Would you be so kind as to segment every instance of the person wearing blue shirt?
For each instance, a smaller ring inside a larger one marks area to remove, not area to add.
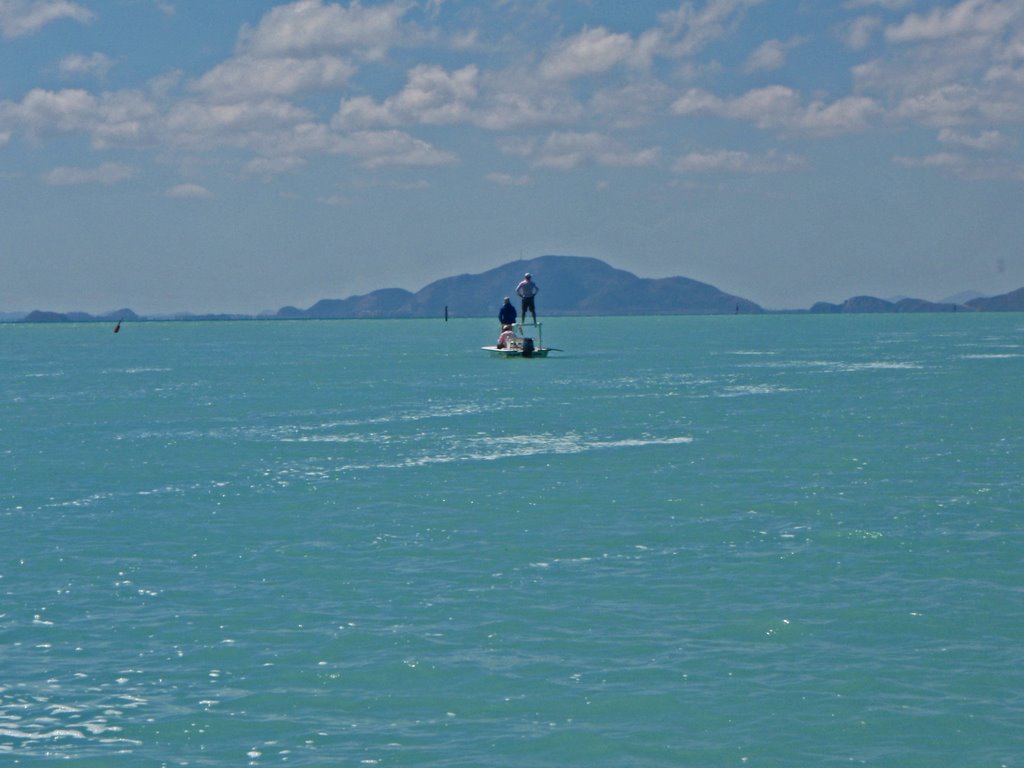
[[[511,326],[515,324],[517,316],[517,312],[515,308],[511,303],[509,297],[504,297],[504,303],[501,308],[498,315],[499,321],[502,326]]]

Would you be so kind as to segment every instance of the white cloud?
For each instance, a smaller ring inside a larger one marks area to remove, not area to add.
[[[96,96],[82,89],[67,89],[59,91],[33,89],[19,102],[0,102],[0,129],[20,129],[34,141],[53,135],[83,132],[91,136],[93,147],[106,148],[110,146],[142,143],[152,138],[153,122],[157,114],[155,106],[143,95],[134,91],[121,91],[106,93]]]
[[[686,0],[678,9],[659,14],[658,43],[659,51],[665,55],[676,57],[692,56],[713,42],[729,35],[740,25],[749,9],[761,4],[765,0],[710,0],[698,9],[697,3]]]
[[[200,97],[175,102],[170,89],[152,96],[167,101],[163,115],[149,115],[133,124],[140,138],[147,129],[171,146],[201,152],[229,147],[256,153],[244,168],[249,174],[266,175],[296,168],[300,159],[316,153],[347,153],[366,165],[451,163],[454,155],[396,129],[409,125],[470,124],[492,130],[515,130],[526,126],[568,124],[585,116],[587,110],[561,82],[622,67],[647,66],[654,55],[677,55],[726,33],[738,23],[747,9],[763,0],[711,0],[698,9],[693,3],[682,3],[678,12],[661,15],[658,26],[635,37],[601,28],[585,30],[550,49],[548,59],[526,69],[482,73],[475,63],[453,70],[425,63],[410,67],[404,88],[381,101],[366,94],[343,99],[330,123],[321,123],[319,114],[290,102],[292,96],[312,90],[344,88],[356,73],[356,64],[341,55],[374,57],[408,41],[434,39],[403,22],[413,4],[404,0],[365,7],[356,0],[347,4],[315,0],[300,0],[271,9],[254,26],[241,29],[234,56],[215,66],[188,87]],[[589,107],[620,128],[636,127],[666,99],[665,91],[633,84],[618,90],[602,89]],[[610,144],[599,150],[584,150],[585,161],[611,165],[641,165],[655,163],[657,149],[634,150]],[[558,140],[549,138],[546,151],[535,160],[553,166],[572,164],[578,153],[558,148]],[[614,114],[611,102],[625,100],[632,93],[628,114]],[[112,132],[101,141],[111,144],[118,134]]]
[[[456,160],[455,156],[448,152],[436,148],[424,141],[397,130],[387,131],[359,131],[338,138],[336,151],[354,158],[367,168],[375,168],[396,165],[425,166],[435,166],[451,164]]]
[[[343,136],[321,119],[317,111],[299,106],[290,99],[305,92],[342,89],[358,71],[350,56],[379,57],[407,34],[400,22],[412,4],[403,0],[365,8],[356,0],[347,5],[319,0],[300,0],[273,8],[253,27],[243,26],[234,54],[189,85],[198,97],[170,103],[160,126],[160,134],[168,144],[200,153],[226,147],[252,151],[257,155],[243,167],[246,174],[267,176],[288,171],[300,166],[310,154],[351,154],[370,167],[391,163],[422,164],[450,162],[451,156],[399,132],[368,132]],[[415,122],[443,122],[458,119],[458,102],[445,101],[443,72],[415,67],[405,90],[369,118],[365,113],[375,106],[366,98],[351,102],[357,129],[380,124],[392,126],[405,119]],[[449,95],[458,91],[462,72],[451,75]],[[336,129],[345,128],[342,109],[332,122]]]
[[[184,183],[169,188],[165,193],[166,197],[174,199],[207,199],[213,197],[212,193],[205,187],[201,185],[193,183]]]
[[[508,71],[482,78],[480,101],[473,118],[474,124],[490,130],[507,131],[542,125],[565,125],[581,118],[584,111],[583,107],[566,89],[559,87],[545,87],[528,74],[515,71]]]
[[[358,51],[371,58],[379,58],[402,38],[401,20],[412,5],[408,2],[392,2],[365,8],[356,0],[352,0],[349,6],[317,0],[301,0],[276,7],[263,16],[256,28],[245,27],[240,35],[239,49],[256,56],[285,56],[344,50]]]
[[[312,58],[274,57],[253,57],[244,55],[229,59],[213,68],[196,82],[195,89],[218,101],[229,101],[266,96],[288,97],[302,92],[323,89],[339,88],[345,85],[356,70],[352,64],[338,57],[325,55]]]
[[[366,96],[343,100],[332,122],[336,128],[347,129],[377,126],[395,126],[405,123],[436,124],[449,124],[467,121],[471,118],[471,103],[476,99],[478,91],[478,69],[474,64],[449,73],[441,67],[433,65],[418,65],[409,71],[406,85],[398,94],[379,103]]]
[[[997,130],[987,130],[975,135],[960,132],[945,127],[938,135],[939,142],[947,145],[960,146],[981,151],[993,151],[1011,147],[1015,144],[1009,137]]]
[[[88,184],[95,184],[112,185],[126,180],[136,175],[136,169],[126,164],[113,162],[106,162],[95,168],[87,168],[64,166],[60,166],[53,169],[44,176],[44,181],[51,186],[66,186]]]
[[[0,32],[4,38],[10,39],[34,34],[48,24],[65,19],[88,23],[93,20],[94,14],[82,5],[68,0],[0,0]]]
[[[851,50],[862,50],[868,47],[871,43],[877,30],[881,27],[881,20],[871,16],[862,16],[848,23],[842,30],[843,43]]]
[[[179,102],[172,107],[163,122],[162,131],[171,143],[202,151],[222,147],[255,148],[280,134],[310,123],[314,117],[312,113],[287,101],[269,98],[256,101],[221,104],[212,104],[196,100]]]
[[[819,101],[811,102],[799,116],[793,128],[813,134],[829,135],[852,132],[859,132],[867,129],[869,122],[874,118],[881,115],[883,110],[877,102],[867,97],[851,96],[842,98],[830,103]]]
[[[728,150],[723,149],[709,152],[693,152],[679,158],[673,166],[674,170],[681,173],[701,172],[754,173],[772,173],[796,170],[806,166],[806,161],[802,158],[792,154],[781,155],[774,151],[761,154],[754,154],[739,150]]]
[[[734,99],[724,99],[698,89],[692,89],[676,100],[671,109],[677,115],[710,114],[725,118],[750,121],[762,129],[777,129],[790,132],[824,135],[863,131],[873,117],[881,112],[879,105],[870,98],[853,96],[839,99],[830,103],[819,100],[803,105],[797,92],[786,86],[775,85],[752,90]]]
[[[406,85],[396,94],[380,102],[365,95],[344,99],[331,121],[332,128],[343,131],[417,124],[434,125],[467,123],[491,130],[514,130],[529,126],[567,123],[582,116],[583,108],[565,89],[543,85],[527,73],[509,71],[482,77],[477,66],[472,64],[451,72],[435,65],[418,65],[409,71]]]
[[[674,92],[662,83],[649,79],[645,79],[641,82],[632,82],[620,87],[606,88],[596,91],[587,105],[588,110],[615,128],[624,129],[635,129],[652,123],[669,103]]]
[[[70,132],[83,129],[96,112],[97,100],[87,91],[79,89],[71,89],[59,91],[49,91],[37,88],[28,92],[20,102],[0,101],[0,125],[8,125],[20,128],[35,138],[42,136]]]
[[[1004,29],[1009,22],[1022,13],[1021,4],[1015,0],[963,0],[948,8],[935,8],[924,14],[911,14],[900,23],[885,30],[887,39],[893,42],[909,42],[923,40],[935,40],[960,35],[981,33],[990,34]]]
[[[631,35],[620,33],[612,33],[602,27],[592,29],[588,29],[560,43],[540,64],[539,71],[542,77],[557,80],[567,80],[579,77],[603,73],[622,63],[637,59],[637,47]]]
[[[939,128],[956,129],[962,134],[971,127],[977,130],[999,122],[1024,123],[1024,70],[1019,66],[1024,59],[1024,0],[957,0],[923,12],[911,13],[885,30],[885,40],[891,44],[876,58],[853,67],[854,91],[863,94],[875,94],[889,105],[888,116],[893,120]]]
[[[380,103],[368,96],[360,96],[342,100],[338,111],[332,119],[332,127],[343,130],[347,129],[366,128],[377,126],[396,126],[400,121],[393,108],[392,103],[387,101]]]
[[[660,13],[656,25],[636,35],[612,31],[605,27],[589,27],[554,44],[535,69],[543,80],[564,82],[583,77],[602,75],[618,67],[639,70],[647,69],[656,57],[678,59],[693,56],[708,45],[733,33],[743,20],[749,9],[761,4],[765,0],[708,0],[702,4],[684,0],[677,9]]]
[[[114,62],[107,56],[100,52],[95,52],[87,56],[80,54],[71,54],[63,58],[58,64],[58,69],[62,76],[71,77],[91,76],[104,79]]]
[[[996,49],[994,42],[982,37],[972,36],[941,41],[928,41],[900,46],[886,46],[882,55],[851,68],[855,92],[872,92],[885,95],[892,101],[948,84],[976,82]]]
[[[395,100],[395,107],[401,112],[412,116],[418,122],[432,124],[453,123],[466,119],[469,113],[468,104],[477,98],[478,67],[470,65],[449,73],[439,66],[427,65],[418,65],[410,71],[407,85]]]
[[[500,145],[506,153],[530,158],[535,167],[569,170],[585,164],[594,164],[611,167],[642,167],[656,164],[661,152],[655,147],[632,149],[603,134],[595,132],[555,132],[539,143],[529,140],[507,140]]]
[[[746,62],[744,69],[747,73],[762,71],[773,71],[779,69],[785,65],[788,52],[803,43],[803,38],[793,37],[787,41],[783,41],[775,39],[766,41],[751,53]]]
[[[938,127],[947,127],[964,125],[977,117],[985,99],[975,87],[956,84],[951,84],[911,94],[902,99],[892,113],[898,119]]]
[[[160,115],[159,109],[148,97],[137,91],[124,90],[100,94],[97,110],[87,129],[91,133],[93,146],[100,149],[117,146],[138,146],[155,142]]]
[[[480,31],[476,29],[471,29],[451,34],[449,38],[449,44],[452,49],[459,51],[466,51],[479,50],[481,45],[480,40]]]
[[[858,0],[844,3],[845,9],[875,9],[838,30],[854,50],[877,42],[878,55],[853,69],[853,89],[833,96],[780,83],[728,96],[696,87],[681,93],[672,84],[703,77],[720,63],[698,53],[733,33],[761,0],[679,0],[647,30],[624,32],[605,26],[586,27],[532,51],[510,35],[485,49],[486,24],[470,31],[471,45],[453,52],[453,34],[415,24],[441,23],[441,17],[479,22],[477,15],[451,14],[447,6],[388,0],[372,5],[354,0],[299,0],[272,8],[251,27],[242,26],[235,49],[197,79],[188,82],[178,73],[139,90],[32,89],[18,100],[0,101],[0,145],[19,135],[41,142],[53,135],[83,134],[99,149],[146,146],[184,160],[227,149],[245,153],[236,161],[241,173],[262,178],[296,170],[317,156],[343,155],[366,167],[448,165],[458,160],[438,139],[415,136],[413,127],[459,125],[505,132],[498,146],[536,168],[571,169],[585,166],[642,167],[659,164],[671,139],[646,132],[666,115],[710,115],[789,135],[827,136],[864,131],[885,119],[934,127],[943,146],[995,152],[1010,146],[1008,123],[1024,123],[1024,0],[949,0],[942,8],[887,17],[911,5],[900,0]],[[678,171],[768,172],[796,167],[796,157],[738,149],[686,153],[674,163]],[[804,38],[764,40],[746,59],[748,73],[778,70]],[[104,54],[66,56],[58,66],[67,75],[104,75],[114,63]],[[382,70],[390,77],[400,65],[406,71],[405,83],[381,94]],[[528,176],[484,176],[494,184],[517,184]],[[335,97],[297,98],[316,91],[341,91]],[[534,138],[512,135],[538,126],[546,130]],[[390,53],[387,63],[367,65],[365,58]],[[895,19],[881,39],[882,18]],[[42,3],[19,2],[18,8],[42,8]],[[397,50],[414,42],[423,47]]]
[[[947,152],[942,152],[920,157],[897,156],[892,159],[895,164],[909,168],[920,168],[944,171],[967,181],[986,181],[999,180],[1024,181],[1024,166],[1018,163],[1007,163],[1001,159],[969,157],[965,155]]]
[[[987,83],[1000,84],[1016,88],[1024,88],[1024,68],[1018,65],[1024,58],[1024,39],[1011,44],[996,63],[986,71],[984,79]]]

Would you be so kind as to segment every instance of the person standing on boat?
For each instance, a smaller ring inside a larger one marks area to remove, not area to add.
[[[534,326],[537,322],[534,297],[539,290],[537,284],[532,281],[531,273],[526,273],[523,280],[517,285],[516,292],[522,299],[521,314],[521,322],[525,323],[527,311],[532,314]]]
[[[505,297],[504,302],[498,314],[499,321],[502,326],[511,326],[515,324],[517,316],[517,312],[515,308],[511,303],[509,297]]]

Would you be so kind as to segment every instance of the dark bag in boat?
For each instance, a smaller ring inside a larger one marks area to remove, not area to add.
[[[522,340],[522,353],[523,357],[532,357],[535,349],[533,339],[527,337]]]

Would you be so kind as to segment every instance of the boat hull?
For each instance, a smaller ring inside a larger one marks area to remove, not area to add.
[[[547,357],[549,350],[548,348],[535,348],[531,355],[524,355],[522,349],[508,348],[499,348],[495,346],[483,346],[482,350],[490,352],[492,356],[512,358],[515,357]]]

